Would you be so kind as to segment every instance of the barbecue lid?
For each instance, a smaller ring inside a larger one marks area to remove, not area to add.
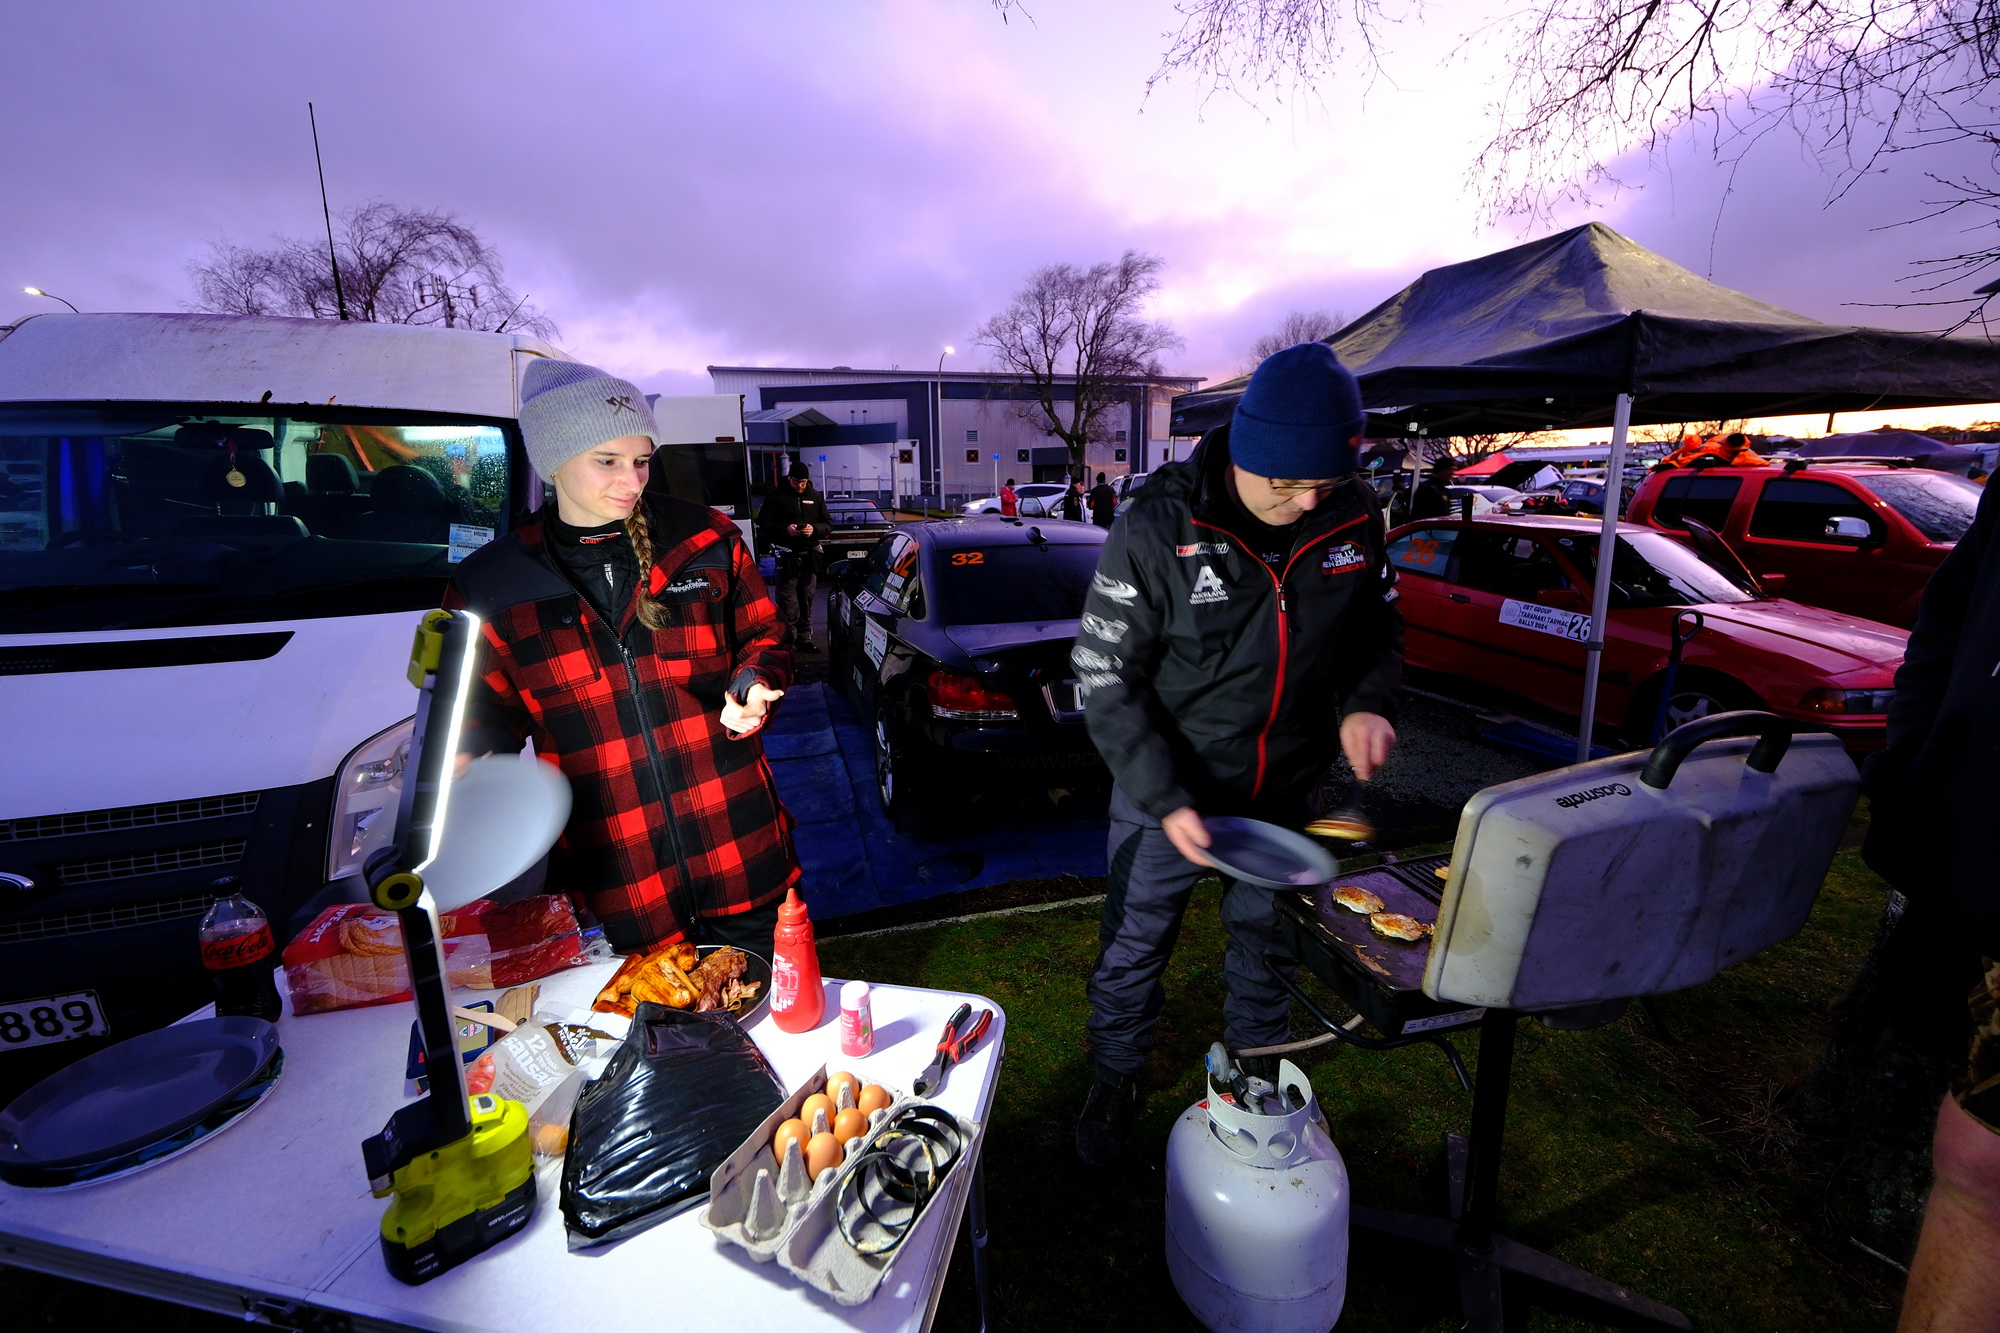
[[[1791,724],[1766,712],[1732,712],[1697,720],[1676,730],[1652,750],[1609,757],[1490,787],[1464,806],[1424,978],[1424,992],[1436,999],[1533,1011],[1680,990],[1795,934],[1804,925],[1859,791],[1859,774],[1838,738],[1822,732],[1791,736]]]

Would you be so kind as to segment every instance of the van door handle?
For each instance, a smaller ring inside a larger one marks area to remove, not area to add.
[[[1469,596],[1458,593],[1446,593],[1447,599],[1459,603],[1470,603],[1471,600]]]

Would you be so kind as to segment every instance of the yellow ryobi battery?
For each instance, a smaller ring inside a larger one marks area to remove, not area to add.
[[[408,1284],[423,1283],[518,1231],[535,1211],[536,1193],[528,1114],[523,1104],[486,1093],[469,1097],[471,1132],[458,1140],[419,1155],[394,1172],[389,1188],[375,1191],[377,1196],[394,1195],[381,1223],[381,1244],[391,1275]]]

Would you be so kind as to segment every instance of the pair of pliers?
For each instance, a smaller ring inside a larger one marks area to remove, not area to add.
[[[965,1058],[990,1026],[993,1016],[992,1010],[981,1010],[977,1017],[968,1022],[972,1006],[968,1003],[961,1004],[948,1021],[938,1042],[933,1060],[917,1077],[914,1087],[917,1096],[930,1096],[941,1089],[947,1071]]]

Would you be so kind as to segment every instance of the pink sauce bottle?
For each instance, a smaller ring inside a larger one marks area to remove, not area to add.
[[[851,1057],[868,1056],[873,1050],[874,1040],[870,986],[865,981],[853,980],[843,984],[840,993],[840,1043],[842,1054]]]
[[[824,1016],[825,998],[815,942],[805,903],[798,898],[795,886],[780,907],[774,937],[771,1010],[774,1023],[784,1032],[797,1033],[815,1028]]]

